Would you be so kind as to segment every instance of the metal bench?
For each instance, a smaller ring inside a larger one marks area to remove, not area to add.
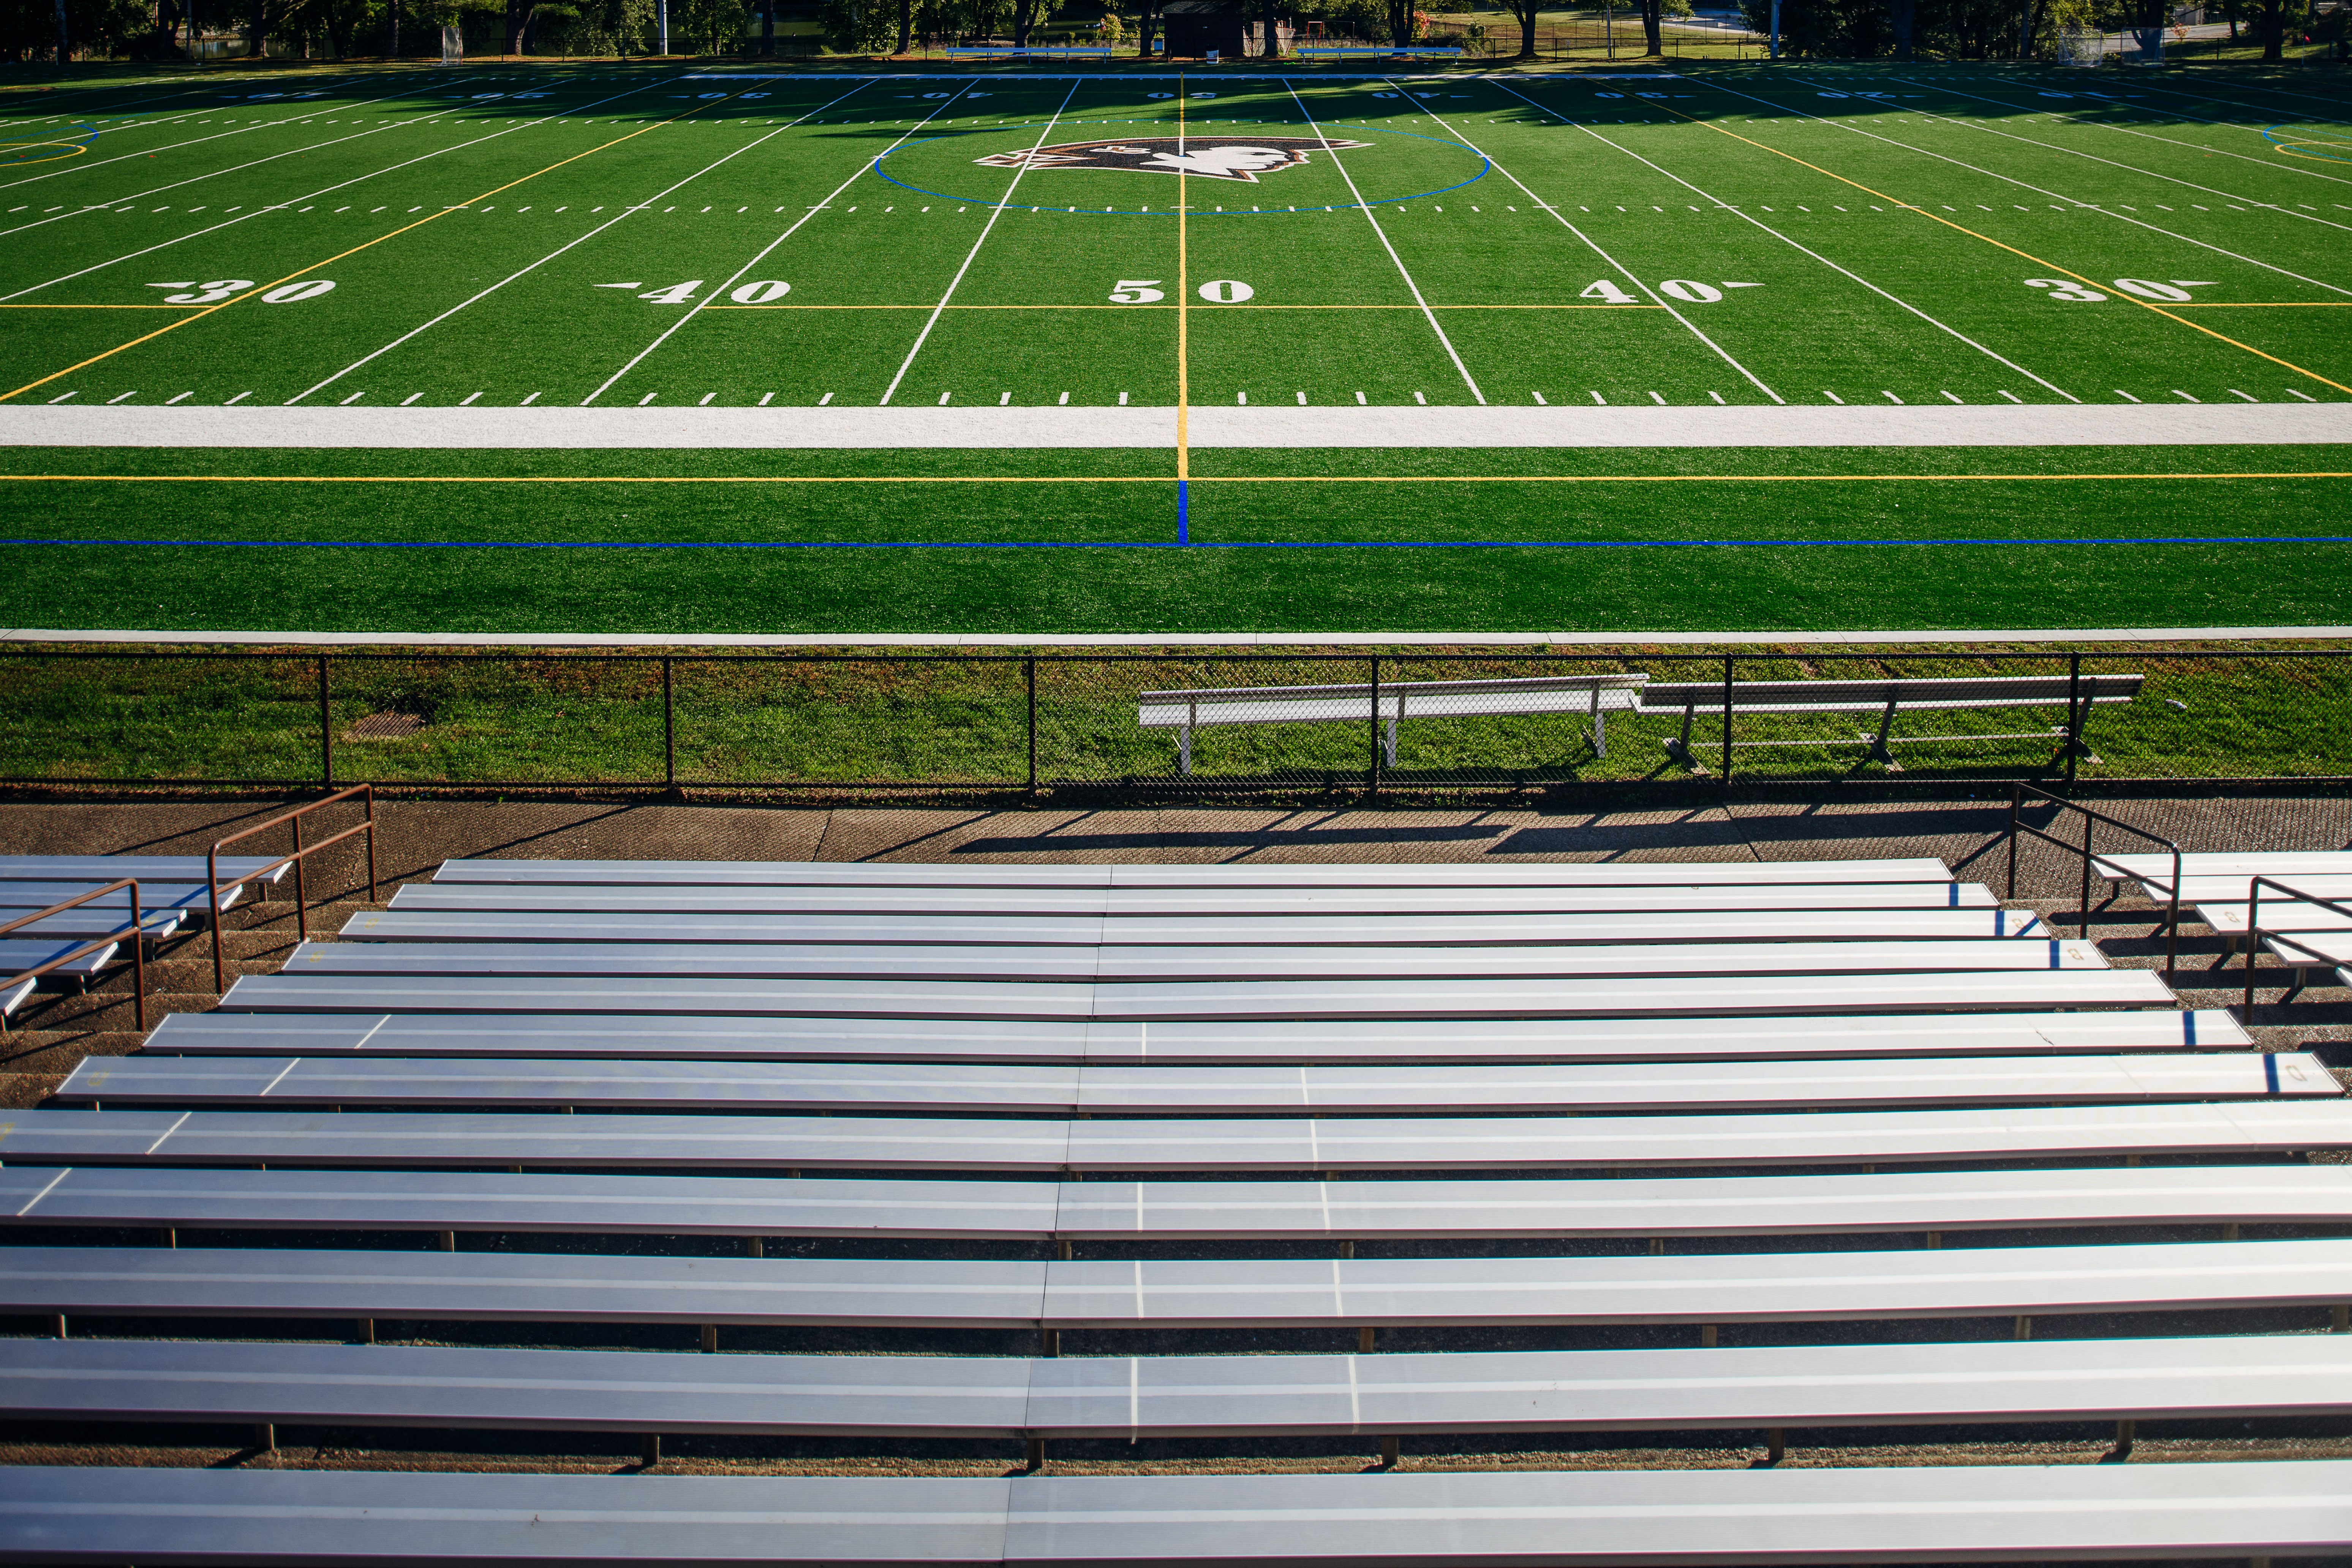
[[[151,921],[185,921],[191,930],[201,930],[211,907],[205,884],[140,879],[141,902]],[[86,881],[0,882],[0,919],[12,918],[16,913],[43,909],[104,884]],[[111,910],[128,912],[127,893],[82,907],[87,910]],[[223,889],[222,903],[224,910],[239,900],[245,892],[244,885]]]
[[[1139,697],[1139,723],[1142,729],[1173,729],[1177,733],[1179,774],[1192,774],[1194,734],[1200,729],[1221,726],[1301,723],[1378,724],[1384,763],[1395,768],[1398,725],[1408,717],[1423,720],[1457,717],[1580,714],[1591,717],[1589,740],[1597,756],[1606,756],[1605,713],[1631,710],[1647,675],[1628,673],[1483,680],[1417,681],[1144,691]]]
[[[12,1420],[245,1423],[332,1427],[1013,1439],[1323,1436],[1767,1428],[1943,1426],[1948,1423],[2324,1418],[2352,1411],[2352,1338],[2273,1334],[2103,1341],[1442,1353],[1248,1355],[1059,1357],[761,1355],[282,1343],[0,1339],[0,1411]]]
[[[1949,883],[1952,874],[1942,861],[1929,857],[1785,861],[1732,860],[1503,863],[1489,856],[1455,862],[1265,864],[1100,864],[473,859],[447,859],[436,870],[435,883],[714,888],[740,887],[1149,889],[1570,888],[1867,883]]]
[[[924,915],[1195,919],[1203,917],[1524,916],[1604,912],[1990,909],[1999,901],[1982,883],[1916,882],[1554,888],[1498,887],[1146,889],[943,888],[881,887],[758,888],[732,884],[704,888],[447,882],[403,886],[389,902],[395,911],[474,914],[500,911],[729,915],[861,916]]]
[[[2342,1101],[2281,1099],[2242,1102],[1663,1116],[1058,1120],[684,1115],[574,1116],[478,1112],[146,1111],[30,1110],[0,1112],[0,1161],[14,1163],[296,1164],[355,1167],[482,1165],[655,1171],[835,1169],[887,1171],[1217,1173],[1813,1165],[2186,1155],[2250,1156],[2352,1145],[2352,1107]]]
[[[69,882],[85,886],[107,883],[123,878],[138,879],[144,887],[147,882],[193,884],[200,889],[208,882],[206,856],[137,856],[133,855],[57,856],[17,855],[0,857],[0,882]],[[285,876],[285,866],[265,872],[274,862],[268,858],[223,858],[218,864],[223,877],[257,878],[274,883]]]
[[[1652,978],[1416,980],[1374,979],[1103,984],[621,976],[583,973],[561,976],[286,974],[239,977],[220,1004],[227,1012],[387,1012],[680,1016],[1061,1021],[1095,1024],[1322,1019],[1597,1018],[2027,1011],[2089,1007],[2173,1007],[2178,999],[2158,975],[2143,969],[2063,969],[1943,973],[1677,975],[1669,985]]]
[[[148,1037],[143,1054],[577,1058],[1234,1065],[1451,1062],[1766,1060],[2244,1049],[2252,1042],[2232,1014],[2218,1009],[1703,1018],[1449,1019],[1441,1026],[1408,1020],[1109,1023],[923,1019],[646,1017],[516,1014],[490,1016],[429,1009],[408,1013],[218,1012],[167,1015]]]
[[[2242,898],[2252,877],[2352,877],[2352,850],[2184,854],[2179,858],[2182,879],[2232,879]],[[2094,858],[2095,874],[2108,880],[2129,879],[2158,887],[2166,885],[2173,873],[2171,855],[2123,854]]]
[[[288,957],[286,977],[530,976],[914,983],[1181,984],[1342,981],[1569,979],[1668,976],[1910,974],[2105,969],[2109,963],[2095,944],[2078,938],[1985,939],[1893,942],[1729,942],[1682,944],[1367,947],[1359,945],[1091,947],[679,942],[302,943]]]
[[[993,1261],[688,1258],[564,1253],[0,1247],[0,1311],[72,1317],[196,1317],[1041,1330],[1443,1327],[1866,1321],[2337,1306],[2352,1301],[2352,1240],[2328,1239],[2080,1247],[1493,1258]]]
[[[338,935],[342,942],[467,943],[789,944],[839,946],[1140,947],[1466,946],[1811,942],[2005,938],[2049,934],[2038,915],[2025,910],[1930,908],[1927,909],[1721,911],[1707,910],[1540,914],[1139,917],[1030,916],[1005,914],[703,914],[633,911],[365,911],[352,915]]]
[[[1822,747],[1832,743],[1820,740],[1731,740],[1730,719],[1734,713],[1813,714],[1877,712],[1877,732],[1854,736],[1865,748],[1856,765],[1876,761],[1892,771],[1901,771],[1890,745],[1960,740],[2054,739],[2060,742],[2057,757],[2073,754],[2095,761],[2081,737],[2094,704],[2127,702],[2138,695],[2146,678],[2138,673],[2080,676],[1920,678],[1866,680],[1809,679],[1654,683],[1641,689],[1643,710],[1682,710],[1681,733],[1662,742],[1671,757],[1693,772],[1706,772],[1694,751],[1693,722],[1698,713],[1722,714],[1725,730],[1717,746]],[[2017,710],[2054,707],[2066,710],[2065,723],[2036,731],[1896,736],[1891,731],[1899,711],[1975,710]]]
[[[0,1169],[0,1216],[22,1226],[488,1233],[1052,1240],[1517,1239],[1963,1233],[2047,1228],[2341,1224],[2352,1222],[2352,1166],[2300,1163],[1872,1173],[1865,1174],[1475,1180],[1061,1182],[627,1175],[527,1173],[67,1167],[20,1164]]]
[[[1756,1563],[2107,1561],[2337,1554],[2352,1547],[2352,1461],[2297,1460],[2179,1464],[1286,1475],[1032,1476],[982,1478],[654,1476],[9,1466],[0,1468],[0,1557],[94,1568],[130,1562],[565,1563],[620,1562],[828,1568],[849,1562],[1013,1565],[1353,1563],[1381,1568],[1451,1568],[1475,1562],[1622,1568],[1752,1568]]]
[[[51,1099],[90,1105],[411,1107],[439,1110],[530,1109],[941,1115],[1010,1114],[1089,1116],[1413,1115],[1449,1111],[1532,1114],[1651,1111],[1721,1112],[1782,1109],[2115,1103],[2342,1094],[2336,1079],[2307,1052],[1988,1059],[1974,1058],[1702,1064],[1333,1067],[1063,1067],[1024,1065],[549,1061],[441,1058],[96,1057],[81,1061]]]

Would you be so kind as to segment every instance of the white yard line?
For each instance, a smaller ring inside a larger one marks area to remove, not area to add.
[[[1369,205],[1365,202],[1343,161],[1303,100],[1291,79],[1284,78],[1283,83],[1310,131],[1322,141],[1327,155],[1346,184],[1352,200],[1370,224],[1431,329],[1457,370],[1476,403],[1483,407],[1486,400]]]
[[[1937,122],[1981,131],[2002,138],[2081,158],[2154,180],[2173,184],[2228,201],[2244,203],[2253,208],[2315,222],[2352,234],[2352,226],[2284,205],[2198,184],[2180,177],[2060,144],[2046,142],[1974,121],[1926,109],[1908,110]],[[1944,93],[2008,108],[2004,101],[1949,88],[1940,88]],[[2218,155],[2221,150],[2169,142],[2167,138],[2146,138]],[[2069,121],[2099,129],[2122,131],[2128,134],[2142,134],[2122,127],[2103,125],[2095,121]],[[1904,78],[1885,78],[1915,86],[1923,84]],[[2265,163],[2264,167],[2285,167]]]
[[[0,405],[0,447],[603,449],[1172,449],[1172,406],[769,406],[582,407],[543,404],[509,407],[25,405]],[[1622,405],[1196,405],[1192,414],[1191,444],[1206,447],[1987,447],[2352,445],[2352,402],[2320,403],[1765,405],[1691,406]]]
[[[301,201],[314,201],[329,194],[456,152],[466,150],[496,139],[534,128],[543,122],[530,121],[399,162],[280,202],[264,204],[235,218],[160,242],[5,295],[0,300],[12,300],[215,233]],[[656,84],[646,83],[597,103],[615,101]]]
[[[874,79],[865,79],[850,90],[791,121],[743,144],[640,204],[626,206],[615,216],[404,333],[286,401],[290,405],[319,392],[362,366],[389,353],[628,217],[709,174],[737,156],[866,89]]]
[[[2263,104],[2218,97],[2209,92],[2187,92],[2176,87],[2168,87],[2152,75],[2146,78],[2133,79],[2133,84],[2145,90],[2210,103],[2221,103],[2269,114],[2295,112]],[[2283,89],[2258,83],[2244,83],[2246,89],[2268,93],[2275,97],[2324,103],[2341,108],[2339,100]],[[2304,118],[2328,124],[2345,124],[2352,121],[2305,113]]]
[[[155,156],[211,142],[262,130],[274,129],[315,117],[320,110],[314,110],[310,113],[292,116],[283,120],[259,123],[236,131],[219,132],[151,150],[129,153],[91,163],[79,163],[45,174],[16,181],[0,183],[0,193],[5,193],[21,186],[73,174],[86,173],[121,162],[149,156]],[[312,150],[312,148],[303,148],[250,163],[180,181],[173,185],[158,187],[154,190],[120,197],[115,200],[141,200],[167,190],[219,174],[234,173],[240,169],[252,167],[273,159]],[[352,106],[353,110],[408,96],[413,89],[406,89],[375,100],[359,101]],[[14,229],[0,230],[0,237],[39,225],[27,224]],[[316,144],[321,146],[335,145],[335,141]],[[112,129],[131,129],[135,127],[124,126]],[[78,216],[71,213],[58,216]],[[152,121],[141,121],[142,125],[154,123]],[[337,140],[351,140],[355,138],[345,137]],[[95,204],[100,205],[111,204]],[[53,218],[46,221],[57,221]]]
[[[1933,159],[2072,205],[2138,226],[2150,232],[2316,287],[2352,297],[2352,291],[2160,226],[2139,218],[2031,184],[2011,174],[1975,165],[1954,157],[1801,110],[1773,104],[1790,113],[1920,156]],[[1720,91],[1763,104],[1768,101],[1712,81],[1706,84]]]
[[[1551,205],[1539,197],[1500,163],[1489,158],[1492,165],[1541,209],[1547,212],[1612,268],[1670,315],[1703,344],[1779,405],[1786,400],[1620,262]],[[1496,79],[1491,83],[1557,121],[1583,131],[1584,127]]]
[[[887,406],[915,361],[943,312],[1028,171],[1026,163],[1016,169],[1003,197],[992,209],[981,233],[919,333],[878,402]],[[1074,78],[1067,92],[1033,143],[1032,153],[1044,144],[1086,78]]]
[[[1705,190],[1632,150],[1613,142],[1589,127],[1578,126],[1584,133],[1634,159],[1727,211],[1933,326],[2072,403],[2083,401],[2067,391],[1801,243],[1790,236],[1711,195]]]
[[[857,170],[793,223],[728,279],[714,295],[720,293],[830,205],[858,178],[940,112],[950,106],[975,84],[968,82],[955,96],[940,103],[894,141],[888,149],[862,163]],[[702,305],[687,311],[584,399],[579,406],[586,407],[701,312]]]
[[[145,202],[168,191],[179,191],[182,185],[198,185],[208,179],[220,179],[226,174],[241,174],[247,169],[257,169],[267,163],[277,163],[282,157],[300,157],[305,153],[318,153],[319,149],[341,145],[345,141],[359,141],[364,136],[376,136],[420,122],[442,112],[434,108],[423,113],[377,127],[370,132],[357,132],[350,136],[331,136],[326,141],[314,141],[310,145],[287,149],[284,153],[272,153],[267,157],[254,157],[251,163],[237,163],[223,169],[209,169],[204,174],[192,174],[184,179],[175,179],[166,185],[152,185],[150,191],[135,191],[130,195],[121,195],[106,202],[87,202],[70,212],[57,212],[13,228],[0,228],[0,240],[52,224],[64,224],[67,218],[79,218],[91,212],[102,212],[119,202]],[[46,174],[39,179],[57,179],[57,174]],[[374,99],[375,103],[388,103],[392,99]],[[58,174],[70,174],[74,169],[58,169]],[[127,153],[127,157],[139,157],[139,153]],[[273,127],[254,127],[254,130],[273,130]],[[395,92],[393,99],[408,96]],[[34,181],[20,181],[27,186]],[[111,157],[107,163],[119,163]]]

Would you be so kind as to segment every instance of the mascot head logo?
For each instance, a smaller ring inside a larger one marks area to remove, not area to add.
[[[1057,144],[986,156],[974,161],[981,165],[1018,169],[1092,169],[1173,174],[1257,184],[1260,175],[1307,163],[1311,151],[1360,149],[1371,145],[1361,142],[1326,137],[1251,137],[1228,135],[1131,138]]]

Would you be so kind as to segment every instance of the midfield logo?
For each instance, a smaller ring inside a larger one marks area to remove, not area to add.
[[[1255,184],[1260,175],[1307,163],[1311,151],[1361,149],[1371,144],[1337,138],[1249,137],[1230,135],[1137,138],[1065,143],[976,158],[980,165],[1020,169],[1076,168],[1178,174]]]

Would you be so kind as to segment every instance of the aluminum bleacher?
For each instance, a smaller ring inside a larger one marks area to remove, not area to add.
[[[1483,1564],[1685,1568],[1762,1564],[2268,1558],[2338,1553],[2352,1546],[2352,1461],[1725,1470],[1435,1472],[1359,1475],[1016,1476],[993,1478],[625,1476],[0,1467],[0,1560],[83,1565],[172,1563],[770,1563],[796,1568],[857,1563],[1006,1564],[1024,1568],[1213,1563],[1449,1568]]]
[[[457,861],[197,1015],[172,1015],[134,1058],[85,1059],[47,1108],[0,1112],[0,1313],[47,1320],[54,1338],[0,1340],[0,1414],[26,1421],[318,1426],[571,1432],[656,1435],[1010,1444],[1297,1441],[1498,1439],[1508,1452],[1548,1432],[1744,1431],[1791,1429],[2343,1418],[2352,1394],[2352,1168],[2304,1157],[2352,1146],[2352,1107],[2318,1056],[2253,1050],[2246,1029],[1924,859],[1330,866]],[[1650,1563],[2263,1555],[2352,1545],[2346,1467],[2321,1462],[1573,1472],[849,1478],[492,1475],[0,1467],[0,1562],[721,1562]],[[391,1323],[420,1344],[249,1343],[269,1321]],[[788,1355],[666,1352],[667,1326],[791,1331]],[[1152,1356],[1060,1356],[1061,1335],[1121,1331],[1248,1337],[1142,1342]],[[1859,1342],[1718,1346],[1720,1329],[1820,1322]],[[1040,1356],[954,1354],[977,1331],[1038,1333]],[[1693,1349],[1564,1348],[1664,1324]],[[1311,1352],[1225,1353],[1274,1331],[1307,1333]],[[1421,1330],[1444,1348],[1370,1354],[1382,1329]],[[2055,1317],[2096,1338],[2034,1342],[2032,1323]],[[911,1334],[917,1354],[875,1355],[879,1332]],[[190,1340],[199,1319],[244,1342]]]
[[[451,1058],[131,1057],[86,1058],[51,1098],[68,1104],[205,1106],[261,1104],[438,1108],[901,1112],[917,1115],[995,1114],[1230,1116],[1297,1113],[1415,1115],[1436,1111],[1534,1113],[2067,1104],[2342,1094],[2338,1082],[2308,1053],[2073,1057],[2006,1062],[1991,1072],[1976,1058],[1701,1064],[1338,1067],[1068,1067],[891,1063],[557,1062]]]
[[[1612,1257],[1011,1261],[717,1258],[544,1253],[15,1246],[0,1249],[0,1311],[17,1314],[538,1322],[604,1322],[1038,1330],[1353,1328],[1885,1321],[2300,1307],[2336,1309],[2352,1301],[2352,1248],[2335,1239]]]
[[[0,1409],[9,1419],[270,1423],[333,1426],[1050,1439],[1730,1429],[2312,1416],[2337,1412],[2352,1377],[2352,1338],[2328,1334],[2084,1341],[1610,1351],[1288,1355],[1272,1375],[1264,1355],[962,1357],[737,1355],[253,1342],[0,1340]]]
[[[46,1163],[285,1163],[397,1168],[481,1164],[587,1169],[1050,1172],[1276,1172],[1790,1166],[2036,1159],[2263,1156],[2352,1144],[2352,1104],[2283,1099],[2247,1101],[1710,1115],[1393,1117],[1078,1120],[691,1115],[560,1116],[507,1113],[258,1111],[0,1111],[0,1161]]]
[[[0,1215],[24,1226],[486,1233],[1063,1240],[1481,1239],[1929,1235],[1945,1238],[1973,1231],[2352,1224],[2352,1166],[2291,1164],[2093,1167],[1687,1179],[1061,1182],[635,1175],[405,1170],[248,1170],[19,1165],[0,1168]]]
[[[139,879],[204,886],[208,876],[206,856],[0,856],[0,882],[77,883],[83,886],[100,885],[128,877]],[[286,866],[265,871],[273,863],[269,857],[223,857],[217,865],[222,877],[259,878],[274,883],[285,877]]]

